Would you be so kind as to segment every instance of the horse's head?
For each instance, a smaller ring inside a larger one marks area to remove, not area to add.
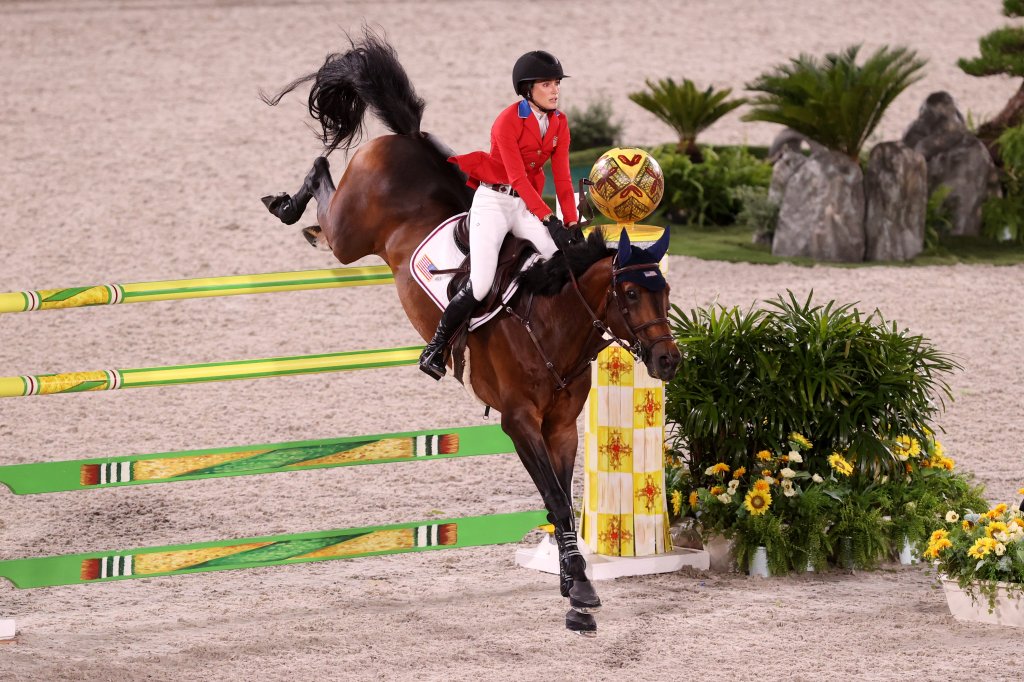
[[[676,373],[681,357],[672,335],[667,317],[669,302],[669,286],[658,266],[669,246],[669,232],[667,228],[661,238],[647,250],[631,244],[626,231],[622,230],[617,251],[612,261],[611,292],[612,304],[608,313],[608,324],[614,334],[628,344],[633,355],[643,361],[651,377],[666,381],[671,380]]]

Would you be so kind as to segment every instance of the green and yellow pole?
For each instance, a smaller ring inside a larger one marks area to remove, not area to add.
[[[248,294],[388,284],[395,282],[388,266],[379,265],[302,271],[173,280],[123,284],[107,284],[45,290],[0,293],[0,313],[6,313],[60,309],[139,302],[230,296]]]
[[[338,353],[270,358],[186,365],[132,369],[113,369],[45,375],[26,375],[0,378],[0,397],[13,397],[111,390],[154,386],[209,382],[378,368],[416,364],[423,346],[409,347],[342,352]]]
[[[542,510],[513,513],[415,522],[373,527],[340,529],[318,532],[270,536],[114,551],[16,559],[0,561],[0,578],[6,578],[19,588],[33,588],[185,574],[222,570],[287,565],[318,561],[518,542],[529,532],[546,522],[546,512]]]

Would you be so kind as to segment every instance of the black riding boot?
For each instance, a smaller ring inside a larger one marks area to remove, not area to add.
[[[455,332],[463,323],[467,321],[478,302],[473,298],[471,281],[467,281],[452,298],[442,315],[434,336],[424,349],[420,357],[419,364],[420,369],[437,380],[441,379],[446,373],[445,352],[447,346]]]

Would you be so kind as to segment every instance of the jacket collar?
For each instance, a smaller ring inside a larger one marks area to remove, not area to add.
[[[533,111],[528,101],[524,98],[519,102],[518,109],[518,117],[525,119],[533,115]],[[557,108],[553,113],[555,117],[563,115]]]

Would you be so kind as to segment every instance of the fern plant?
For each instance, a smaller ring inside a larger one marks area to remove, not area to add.
[[[745,98],[728,99],[733,90],[729,88],[718,90],[711,86],[701,91],[692,80],[685,79],[678,85],[671,77],[657,81],[645,80],[648,91],[640,91],[629,94],[631,100],[651,113],[675,130],[679,137],[678,151],[686,154],[696,161],[702,160],[702,155],[696,144],[698,135],[722,117],[745,103]]]
[[[826,147],[855,159],[887,109],[901,92],[922,77],[921,71],[927,61],[917,57],[915,52],[903,47],[880,47],[862,64],[857,63],[860,45],[850,47],[839,53],[829,53],[822,59],[805,54],[762,75],[747,85],[747,89],[762,93],[751,100],[751,109],[742,120],[775,123],[792,128]]]
[[[876,567],[879,558],[890,554],[890,542],[883,518],[884,494],[872,484],[861,490],[851,490],[842,495],[835,517],[835,523],[829,530],[832,545],[838,549],[840,556],[835,557],[840,565],[852,561],[852,568],[869,569]],[[849,556],[841,556],[848,551]]]

